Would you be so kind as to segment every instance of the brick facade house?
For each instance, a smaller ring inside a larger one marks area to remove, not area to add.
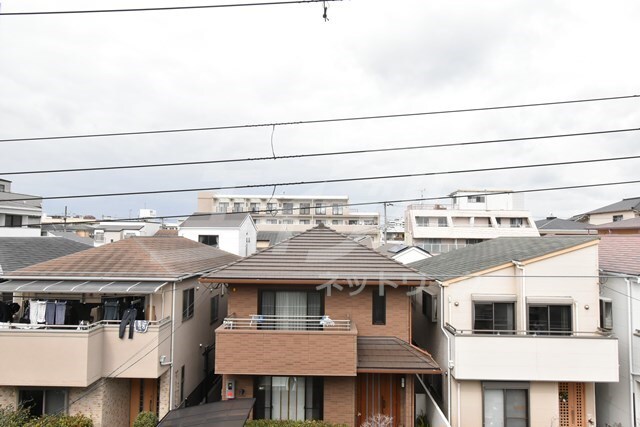
[[[423,275],[340,234],[321,225],[263,251],[204,276],[200,282],[228,289],[228,316],[216,331],[215,371],[223,376],[223,399],[255,397],[253,419],[319,419],[358,427],[370,416],[380,414],[392,416],[394,426],[413,426],[415,417],[414,402],[414,374],[432,374],[442,372],[429,354],[411,345],[411,293],[429,282]]]

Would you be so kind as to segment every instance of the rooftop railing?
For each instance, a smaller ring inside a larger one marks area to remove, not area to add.
[[[249,329],[272,330],[307,331],[324,331],[328,330],[337,331],[347,331],[351,330],[351,320],[339,320],[333,319],[328,316],[300,316],[278,315],[253,315],[245,318],[235,317],[228,317],[223,320],[223,329]]]

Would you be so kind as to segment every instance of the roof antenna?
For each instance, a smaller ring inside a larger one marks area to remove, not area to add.
[[[326,23],[329,19],[327,13],[328,7],[325,0],[324,2],[323,0],[323,7],[324,11],[323,13],[323,17]]]

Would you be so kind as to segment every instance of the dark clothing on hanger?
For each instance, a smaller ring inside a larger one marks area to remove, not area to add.
[[[119,308],[119,302],[117,301],[106,301],[104,304],[104,314],[103,319],[106,320],[118,320],[120,319]]]
[[[55,324],[58,325],[63,325],[67,322],[65,322],[68,312],[67,309],[67,305],[66,302],[56,302],[55,305]],[[47,313],[49,309],[49,306],[47,306]]]
[[[124,311],[120,325],[119,332],[119,338],[122,339],[125,333],[127,325],[130,325],[129,332],[129,339],[133,339],[134,328],[134,324],[136,319],[137,314],[137,310],[134,308],[130,308]]]
[[[56,303],[53,301],[47,301],[46,304],[45,319],[45,323],[48,325],[52,325],[56,324]]]

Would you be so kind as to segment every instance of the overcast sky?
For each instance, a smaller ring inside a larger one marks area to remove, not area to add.
[[[329,3],[328,22],[323,21],[321,4],[155,12],[33,16],[0,16],[0,139],[57,135],[214,126],[412,112],[639,94],[640,58],[638,54],[640,3],[636,1],[499,1],[351,0]],[[380,154],[125,171],[13,176],[13,191],[44,196],[235,185],[452,170],[611,157],[640,154],[639,133],[631,133]],[[367,121],[276,127],[273,138],[275,155],[467,141],[640,127],[640,98],[584,104]],[[0,143],[0,174],[8,171],[212,159],[270,155],[271,128],[60,141]],[[522,189],[640,179],[640,161],[631,160],[608,163],[313,186],[279,187],[277,194],[347,194],[353,202],[443,196],[457,189]],[[72,213],[126,217],[144,207],[157,209],[159,215],[188,214],[196,209],[196,193],[45,201],[46,214],[62,213],[66,204]],[[527,194],[526,205],[536,219],[552,214],[565,217],[640,194],[640,185]],[[222,0],[178,1],[66,1],[2,0],[0,12],[230,3]],[[248,192],[271,194],[271,187]],[[401,215],[402,207],[396,206],[391,214]],[[379,205],[359,209],[381,211]]]

